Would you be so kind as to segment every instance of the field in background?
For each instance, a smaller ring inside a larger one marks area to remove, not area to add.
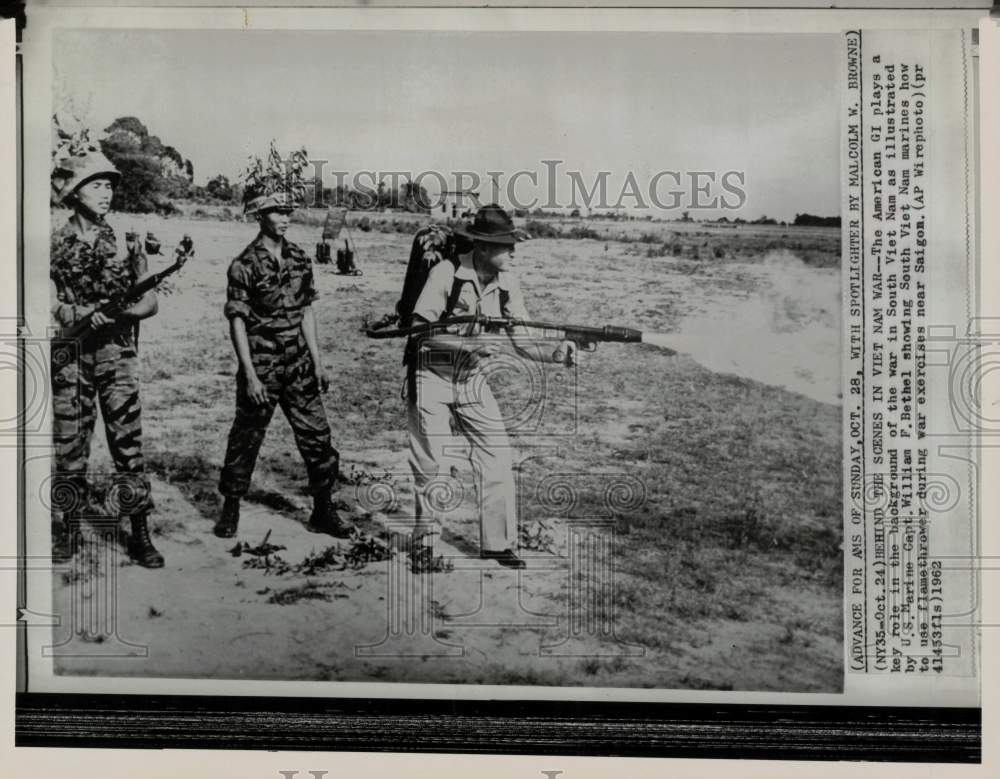
[[[153,522],[169,563],[161,573],[123,566],[125,632],[150,644],[152,657],[136,674],[265,678],[641,686],[670,688],[835,691],[842,685],[841,416],[833,382],[839,377],[839,230],[586,220],[550,220],[563,236],[582,226],[599,236],[540,238],[519,246],[515,260],[533,317],[585,324],[615,323],[660,332],[715,328],[713,354],[699,355],[702,363],[734,366],[722,371],[642,345],[603,345],[573,373],[539,373],[550,397],[541,418],[526,422],[517,438],[522,522],[535,540],[539,574],[523,576],[531,614],[565,614],[567,591],[558,567],[568,516],[607,516],[603,493],[621,477],[643,486],[645,500],[616,516],[615,637],[643,654],[589,652],[539,657],[539,645],[554,641],[566,626],[535,622],[501,601],[518,583],[499,567],[437,574],[434,585],[436,637],[466,644],[462,658],[363,657],[353,651],[359,640],[377,642],[385,632],[385,562],[343,568],[307,566],[279,573],[248,566],[209,532],[220,505],[215,486],[233,410],[235,365],[222,312],[227,264],[254,236],[253,226],[203,210],[173,219],[115,215],[116,229],[154,230],[168,252],[184,232],[192,234],[198,251],[153,319],[142,325],[145,448],[159,506]],[[402,281],[412,233],[426,217],[373,214],[367,233],[352,225],[362,277],[337,277],[332,266],[316,266],[321,346],[334,382],[326,406],[350,483],[339,494],[374,539],[391,523],[405,525],[410,509],[400,355],[402,344],[365,339],[361,324],[392,309]],[[278,414],[265,442],[240,538],[256,545],[269,529],[284,561],[297,565],[331,544],[302,530],[309,506],[302,469],[288,426]],[[465,505],[444,540],[459,554],[476,553],[475,522]],[[747,360],[748,349],[784,353],[798,343],[802,360],[789,376],[761,382],[785,363]],[[322,213],[303,212],[288,234],[312,255]],[[516,367],[497,379],[506,408],[517,409],[529,402]],[[569,514],[553,502],[554,473],[570,484],[576,503]],[[97,659],[72,658],[61,667],[65,673],[109,672]],[[387,486],[398,498],[369,507],[371,490]],[[492,594],[477,606],[468,594],[472,578]],[[108,467],[102,441],[94,467]],[[68,599],[70,587],[60,586],[56,598]]]

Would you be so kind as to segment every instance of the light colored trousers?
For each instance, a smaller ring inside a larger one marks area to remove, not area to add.
[[[499,406],[485,379],[453,380],[424,369],[417,372],[417,396],[408,403],[408,425],[410,445],[410,462],[415,484],[416,522],[413,532],[414,544],[430,545],[441,532],[441,521],[447,513],[458,507],[458,495],[451,477],[451,468],[469,462],[476,478],[482,551],[500,551],[517,548],[516,500],[510,443]]]

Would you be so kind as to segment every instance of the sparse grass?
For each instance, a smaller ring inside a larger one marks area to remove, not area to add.
[[[359,569],[372,562],[378,562],[386,560],[393,556],[393,551],[385,541],[355,529],[349,541],[349,547],[344,556],[345,563],[355,569]]]
[[[555,554],[555,536],[547,525],[539,520],[532,521],[521,521],[519,528],[519,545],[521,549],[546,552],[551,554]]]
[[[267,599],[268,603],[285,606],[294,604],[304,601],[330,601],[336,598],[345,598],[349,596],[345,593],[331,592],[339,584],[319,583],[307,580],[303,584],[281,590],[271,591]]]
[[[562,234],[558,227],[547,221],[537,220],[530,220],[525,223],[525,228],[533,239],[558,238],[562,236]]]
[[[307,575],[312,575],[333,570],[342,570],[344,566],[340,546],[335,544],[327,547],[321,551],[311,553],[296,567],[297,571]]]

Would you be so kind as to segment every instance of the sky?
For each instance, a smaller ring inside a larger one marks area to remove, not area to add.
[[[72,111],[97,131],[117,117],[132,115],[193,163],[198,184],[219,173],[236,178],[252,153],[264,154],[272,137],[282,151],[305,146],[311,158],[327,160],[325,171],[442,172],[451,186],[456,171],[504,171],[504,182],[517,170],[535,171],[537,187],[522,175],[516,195],[545,201],[549,179],[555,182],[558,202],[566,203],[572,191],[568,171],[577,171],[589,189],[600,171],[608,171],[608,200],[634,208],[636,197],[619,198],[630,170],[639,184],[640,199],[652,206],[648,182],[660,170],[685,174],[691,171],[743,172],[746,203],[737,211],[708,210],[704,216],[767,216],[789,220],[798,213],[839,214],[839,50],[836,35],[702,35],[659,33],[527,33],[304,31],[108,31],[61,31],[55,42],[54,110],[62,114]],[[669,204],[673,175],[660,179],[659,202]],[[549,176],[541,160],[562,160],[555,176]],[[432,193],[440,187],[432,176],[421,180]],[[715,185],[708,195],[736,199]]]

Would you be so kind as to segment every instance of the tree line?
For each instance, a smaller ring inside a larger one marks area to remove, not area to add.
[[[241,205],[243,195],[242,186],[222,174],[212,176],[204,186],[194,184],[194,169],[190,160],[183,157],[178,150],[151,133],[141,120],[132,116],[118,117],[105,131],[105,136],[100,142],[102,151],[122,173],[122,181],[115,193],[113,207],[118,211],[168,214],[178,211],[175,200],[191,200],[201,204]],[[324,207],[344,207],[355,211],[390,210],[428,213],[432,205],[426,189],[413,181],[402,182],[398,188],[390,188],[382,181],[373,187],[352,188],[345,185],[324,188],[318,194],[313,186],[307,186],[306,204]],[[795,215],[793,226],[840,227],[840,216],[824,217],[803,213]],[[784,226],[789,223],[762,216],[754,220],[719,218],[718,223]],[[515,216],[540,218],[566,215],[537,209],[515,209]],[[590,218],[635,220],[635,215],[614,212],[608,213],[594,212]],[[695,221],[686,210],[679,221]],[[577,208],[568,216],[581,217]]]
[[[190,160],[183,157],[178,150],[151,133],[140,119],[130,116],[117,118],[105,131],[105,137],[99,141],[101,150],[123,175],[114,195],[113,209],[126,212],[170,214],[179,210],[174,203],[178,200],[189,200],[204,204],[238,205],[242,203],[243,187],[222,174],[212,176],[204,186],[194,184],[194,169]],[[345,186],[323,188],[320,198],[312,185],[307,187],[306,198],[308,205],[346,207],[352,210],[403,210],[415,212],[428,212],[431,204],[426,190],[418,184],[406,180],[397,188],[389,188],[383,180],[376,187],[355,189]]]

